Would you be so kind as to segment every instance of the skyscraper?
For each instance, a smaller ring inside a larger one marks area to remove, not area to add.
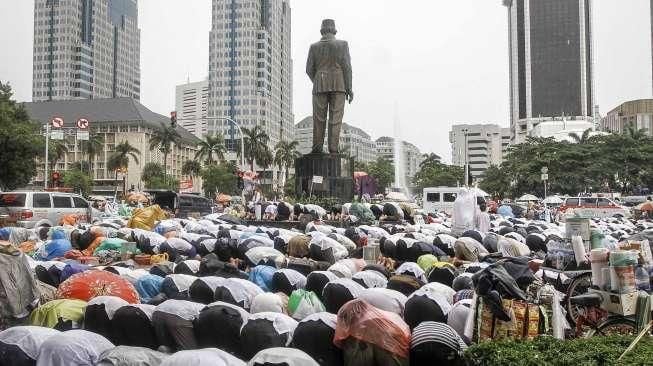
[[[123,97],[140,98],[140,31],[138,27],[138,11],[137,0],[35,0],[34,11],[33,84],[32,96],[34,101]]]
[[[294,118],[292,112],[291,12],[289,0],[212,0],[212,27],[209,38],[209,117],[229,117],[245,128],[261,127],[270,137],[270,146],[274,146],[279,140],[293,140]],[[224,135],[228,147],[233,147],[233,142],[239,138],[233,125],[223,120],[209,120],[208,133],[220,133]]]
[[[593,67],[591,18],[592,14],[592,0],[503,0],[503,4],[508,8],[509,30],[511,123],[513,143],[522,142],[535,125],[556,119],[577,120],[592,120],[593,110]]]
[[[207,134],[207,120],[206,120],[208,108],[208,80],[191,83],[190,82],[176,86],[176,106],[177,118],[181,126],[197,137],[201,139]]]

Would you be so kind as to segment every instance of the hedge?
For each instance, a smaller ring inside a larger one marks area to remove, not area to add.
[[[634,336],[618,336],[596,337],[585,339],[577,339],[561,341],[550,337],[540,337],[531,341],[492,341],[474,345],[465,352],[465,362],[470,366],[509,365],[543,366],[548,365],[595,366],[612,365],[653,365],[653,337],[643,337],[636,347],[632,350],[621,360],[617,361],[619,357],[632,342]]]

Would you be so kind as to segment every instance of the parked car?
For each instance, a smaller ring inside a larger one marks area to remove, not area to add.
[[[70,193],[34,191],[16,191],[0,193],[0,215],[5,216],[4,225],[9,226],[18,226],[28,228],[32,228],[40,226],[57,226],[64,216],[74,214],[78,216],[78,220],[82,222],[91,222],[91,208],[89,202],[79,195]]]
[[[164,209],[170,210],[174,213],[175,217],[181,218],[196,217],[196,218],[213,213],[213,203],[210,199],[194,194],[177,193],[177,192],[161,190],[147,190],[146,192],[153,196],[152,203],[158,205]]]
[[[624,207],[605,197],[567,197],[560,208],[561,212],[566,213],[573,210],[573,211],[585,216],[600,217],[610,217],[618,214],[625,217],[629,217],[630,213],[629,209]]]

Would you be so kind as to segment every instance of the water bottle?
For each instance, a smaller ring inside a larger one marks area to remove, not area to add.
[[[650,292],[650,277],[648,272],[642,265],[638,265],[635,271],[635,282],[637,290],[641,290],[643,291]]]

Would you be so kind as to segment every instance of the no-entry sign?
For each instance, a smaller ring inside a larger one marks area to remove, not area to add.
[[[51,122],[52,126],[56,128],[62,128],[64,125],[64,119],[60,117],[54,117]]]
[[[89,124],[89,122],[88,120],[84,118],[81,118],[77,120],[77,127],[81,129],[85,129],[88,128]]]

